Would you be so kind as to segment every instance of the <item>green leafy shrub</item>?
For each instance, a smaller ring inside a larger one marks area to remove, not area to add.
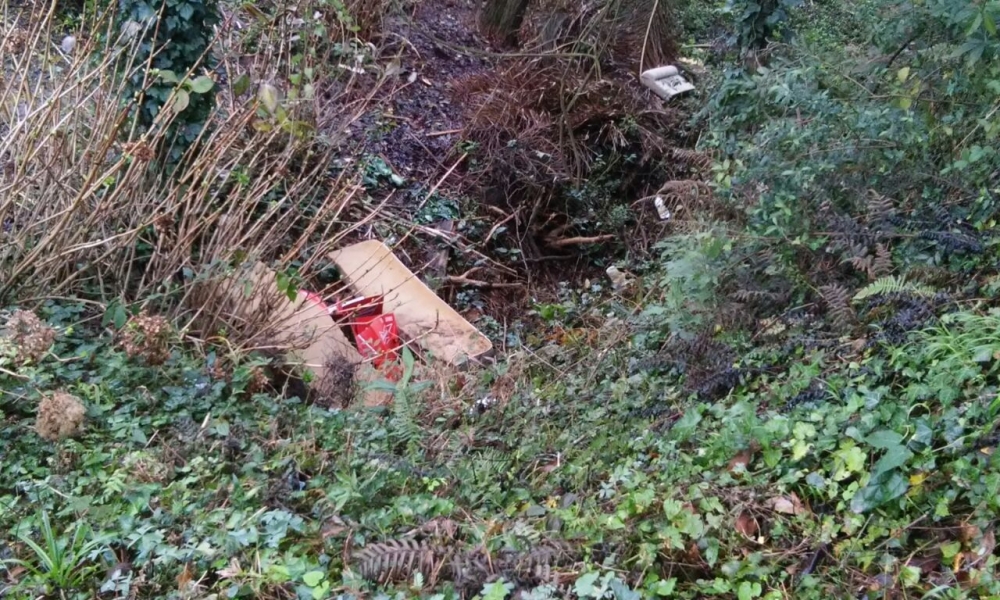
[[[736,40],[740,49],[746,51],[757,51],[763,49],[769,41],[773,40],[784,24],[788,21],[790,10],[801,5],[803,0],[730,0],[726,5],[725,10],[736,15],[736,27],[737,31]]]
[[[168,159],[175,163],[179,161],[185,150],[197,140],[214,106],[213,81],[199,71],[212,71],[215,61],[209,49],[215,34],[213,28],[220,20],[218,0],[168,0],[162,3],[151,0],[119,0],[120,6],[119,16],[124,32],[142,36],[135,59],[138,64],[145,64],[152,68],[131,75],[132,90],[140,99],[136,117],[144,128],[150,127],[170,101],[169,109],[174,113],[173,126],[173,143],[169,150]]]

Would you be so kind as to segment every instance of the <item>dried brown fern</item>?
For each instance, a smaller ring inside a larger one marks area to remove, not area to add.
[[[857,320],[856,314],[851,304],[851,295],[849,291],[842,286],[835,284],[820,286],[819,291],[837,328],[842,329],[850,329],[856,324]]]
[[[451,519],[444,517],[439,517],[432,519],[408,532],[405,537],[412,539],[441,541],[454,541],[458,532],[458,523]]]
[[[390,540],[386,542],[370,544],[355,555],[359,572],[367,579],[383,583],[408,580],[415,571],[419,571],[429,583],[436,581],[441,569],[451,555],[450,549],[412,540]]]
[[[710,169],[713,161],[712,155],[708,153],[684,148],[674,148],[671,153],[673,158],[678,162],[696,171],[706,171]]]
[[[885,245],[881,243],[877,243],[875,247],[875,254],[870,253],[867,248],[860,246],[856,246],[851,248],[853,255],[847,259],[856,270],[863,273],[872,281],[889,274],[893,269],[891,253]]]
[[[454,554],[449,561],[449,576],[457,588],[473,592],[480,590],[482,585],[494,577],[498,573],[499,561],[495,562],[482,547],[477,547],[466,551]]]
[[[892,272],[893,268],[891,251],[881,243],[877,243],[875,255],[872,265],[872,270],[876,278],[888,275]]]
[[[866,221],[871,222],[889,216],[894,213],[895,209],[893,205],[892,200],[885,196],[880,194],[874,190],[869,190],[866,202]]]
[[[868,254],[861,256],[853,256],[849,258],[849,261],[854,268],[860,272],[864,272],[870,281],[876,278],[876,277],[873,267],[874,256]]]
[[[567,542],[551,540],[537,542],[525,551],[506,549],[490,556],[481,545],[462,550],[451,540],[439,545],[407,539],[371,544],[355,555],[353,560],[363,578],[382,583],[405,581],[415,572],[420,572],[431,587],[442,580],[452,581],[457,588],[475,593],[485,584],[500,575],[510,581],[536,585],[553,580],[552,568],[571,564],[580,556],[574,545]]]
[[[553,572],[553,568],[570,565],[577,559],[577,553],[571,545],[565,542],[547,541],[536,545],[524,552],[512,553],[503,557],[500,567],[500,572],[508,579],[520,582],[525,585],[535,586],[556,581]]]
[[[770,301],[770,302],[777,301],[782,295],[775,292],[760,290],[741,288],[734,291],[731,295],[733,299],[743,303]]]
[[[675,213],[688,211],[702,207],[702,201],[711,197],[711,189],[704,181],[690,179],[674,180],[664,183],[657,192],[657,195],[662,197],[668,207]]]

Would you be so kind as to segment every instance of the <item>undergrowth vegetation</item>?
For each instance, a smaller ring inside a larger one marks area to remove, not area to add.
[[[400,178],[382,156],[366,155],[354,170],[337,155],[350,128],[397,70],[372,45],[394,4],[316,0],[279,14],[219,3],[221,18],[206,62],[142,64],[148,24],[95,13],[68,46],[50,8],[4,22],[0,104],[0,295],[9,309],[0,314],[0,532],[0,596],[80,598],[738,598],[998,598],[996,527],[1000,506],[998,366],[1000,362],[997,115],[1000,75],[996,1],[733,2],[676,8],[688,30],[716,38],[689,46],[663,41],[650,60],[686,53],[704,65],[700,111],[691,122],[679,107],[649,109],[634,82],[619,77],[661,25],[660,3],[642,3],[643,27],[620,1],[529,14],[521,31],[525,52],[508,54],[496,72],[465,77],[451,88],[467,118],[455,150],[470,158],[464,177],[519,227],[552,250],[619,240],[642,229],[629,254],[598,257],[622,267],[613,283],[581,278],[538,296],[521,322],[496,327],[497,362],[457,371],[419,364],[408,351],[389,406],[363,407],[345,381],[337,404],[319,400],[271,359],[288,345],[265,310],[251,319],[212,283],[259,260],[277,269],[282,292],[337,287],[324,256],[354,233],[386,216],[365,191]],[[136,121],[138,80],[161,104]],[[176,125],[192,117],[197,135],[178,146]],[[215,99],[189,115],[193,93]],[[663,221],[651,216],[654,200],[668,210]]]

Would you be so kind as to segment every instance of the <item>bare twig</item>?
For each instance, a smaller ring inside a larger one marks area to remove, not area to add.
[[[617,236],[610,234],[603,235],[566,238],[554,240],[550,239],[545,240],[547,244],[553,247],[562,247],[603,242],[615,239]]]

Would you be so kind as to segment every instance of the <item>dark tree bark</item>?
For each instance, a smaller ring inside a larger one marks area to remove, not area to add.
[[[486,0],[480,15],[480,26],[483,34],[505,45],[512,46],[517,44],[519,31],[524,19],[530,0]]]

